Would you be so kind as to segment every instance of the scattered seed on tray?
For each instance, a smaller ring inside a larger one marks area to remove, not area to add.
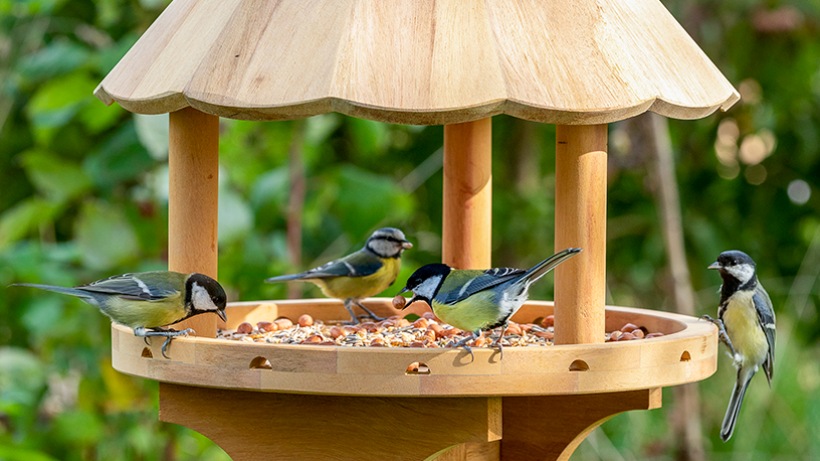
[[[255,325],[245,322],[239,325],[236,330],[219,331],[218,338],[230,340],[276,344],[330,345],[348,347],[408,347],[433,348],[452,347],[470,334],[440,321],[429,311],[421,317],[411,319],[394,316],[379,322],[363,322],[356,325],[327,324],[306,314],[301,316],[296,323],[286,318],[259,322]],[[505,347],[552,346],[554,338],[554,316],[535,319],[532,323],[510,323],[500,343]],[[628,323],[618,330],[606,334],[606,342],[632,340],[662,336],[664,333],[649,333],[647,329]],[[468,343],[472,347],[490,347],[501,334],[501,327],[486,333]]]

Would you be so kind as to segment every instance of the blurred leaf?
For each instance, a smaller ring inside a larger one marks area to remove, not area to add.
[[[242,238],[250,231],[253,226],[253,214],[248,204],[244,201],[240,195],[229,189],[225,188],[220,190],[219,197],[218,212],[219,216],[218,223],[218,240],[220,244],[227,243]]]
[[[92,134],[100,133],[116,125],[127,112],[118,104],[112,104],[111,106],[105,107],[100,101],[94,101],[83,106],[79,112],[79,119]]]
[[[133,179],[147,171],[155,162],[139,142],[134,123],[128,122],[123,125],[83,161],[83,168],[98,186],[108,189],[124,181]]]
[[[356,149],[355,153],[357,157],[368,157],[377,156],[383,153],[390,143],[389,128],[388,124],[362,119],[349,119],[349,125],[351,132],[351,138]]]
[[[60,206],[38,197],[30,197],[18,203],[12,208],[5,211],[0,217],[0,250],[2,250],[8,245],[22,238],[31,232],[38,229],[41,224],[51,221]]]
[[[5,461],[56,461],[58,460],[40,451],[26,448],[0,445],[0,460]]]
[[[118,411],[127,411],[132,408],[135,401],[139,400],[140,396],[140,390],[134,384],[133,378],[117,371],[112,366],[108,356],[98,362],[98,364],[106,390],[106,395],[108,399],[107,406],[109,410]]]
[[[77,112],[83,104],[91,101],[93,91],[96,86],[96,80],[85,72],[75,72],[66,76],[51,80],[40,88],[26,107],[27,112],[35,127],[40,131],[60,127],[68,122]]]
[[[79,44],[65,40],[57,40],[35,53],[22,58],[17,68],[22,79],[32,82],[48,79],[71,72],[81,66],[89,59],[90,53],[85,47]]]
[[[16,347],[0,347],[0,401],[5,404],[14,403],[30,406],[35,404],[46,383],[46,378],[42,363],[32,352]]]
[[[254,208],[258,210],[269,203],[275,203],[286,204],[288,199],[289,189],[289,172],[287,166],[270,170],[259,176],[253,185],[251,192],[251,203]]]
[[[325,142],[329,137],[341,124],[341,118],[338,114],[330,113],[307,118],[305,122],[304,142],[309,145],[317,146]]]
[[[41,193],[58,202],[65,202],[87,191],[91,185],[90,179],[80,167],[72,162],[67,161],[47,152],[36,150],[32,150],[22,154],[22,162],[28,177]]]
[[[94,414],[90,412],[79,410],[74,410],[58,414],[54,421],[55,434],[62,440],[78,447],[91,446],[97,443],[102,437],[104,428],[98,417]]]
[[[106,270],[131,258],[136,257],[138,250],[137,238],[132,226],[120,209],[100,201],[95,201],[84,204],[77,219],[75,231],[77,243],[82,252],[83,261],[88,267],[99,270]]]
[[[391,177],[372,173],[351,165],[344,165],[338,171],[332,180],[339,185],[339,189],[334,212],[340,217],[355,216],[359,218],[345,221],[346,230],[355,236],[363,236],[379,223],[384,222],[388,225],[405,217],[410,209],[410,200]]]
[[[160,161],[167,159],[169,147],[169,114],[151,115],[134,114],[134,121],[137,135],[141,144],[147,149],[149,153],[155,160]]]
[[[121,38],[112,46],[100,50],[97,55],[97,71],[104,75],[108,74],[133,46],[139,38],[139,34],[132,31],[128,33]]]

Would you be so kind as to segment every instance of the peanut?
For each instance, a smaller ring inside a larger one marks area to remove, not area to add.
[[[640,329],[636,329],[632,331],[632,334],[636,337],[634,338],[642,339],[645,337],[645,333]]]
[[[397,295],[397,296],[393,298],[392,303],[394,308],[399,310],[403,310],[406,305],[406,298],[400,295]]]
[[[413,324],[416,328],[423,329],[427,329],[429,325],[429,323],[426,319],[422,317],[413,322]]]
[[[623,333],[618,339],[618,341],[625,341],[635,339],[635,336],[631,333],[625,332],[627,333]]]
[[[269,332],[274,331],[277,329],[275,324],[271,322],[263,321],[257,323],[257,327],[259,331]]]
[[[554,321],[554,315],[550,315],[546,317],[543,319],[542,324],[543,327],[547,327],[554,326],[555,322]]]
[[[253,327],[250,323],[246,322],[242,322],[237,328],[236,332],[240,334],[248,334],[252,332],[253,331]]]
[[[330,329],[330,336],[334,339],[335,339],[345,334],[344,330],[342,327],[334,326]]]
[[[630,331],[632,331],[639,328],[637,326],[631,323],[628,323],[624,325],[620,330],[625,332]]]
[[[285,318],[281,318],[274,321],[277,326],[278,331],[279,330],[283,330],[291,328],[293,326],[293,322],[289,319]]]
[[[521,335],[522,332],[522,328],[516,323],[514,323],[510,322],[506,330],[505,336],[508,335]]]
[[[428,326],[428,330],[434,332],[434,334],[436,338],[440,338],[444,336],[444,328],[437,324],[431,324]]]
[[[300,316],[298,320],[298,324],[302,327],[312,326],[314,324],[314,320],[311,315],[306,314],[304,314]]]
[[[553,340],[554,338],[554,332],[550,331],[536,331],[538,332],[534,332],[535,336],[549,340]]]

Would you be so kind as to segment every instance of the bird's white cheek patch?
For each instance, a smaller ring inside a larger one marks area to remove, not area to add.
[[[206,289],[194,282],[192,289],[192,303],[194,307],[199,310],[218,310],[217,306],[213,302],[210,295]]]
[[[755,270],[751,265],[747,264],[740,264],[742,265],[726,267],[726,270],[743,284],[747,282],[754,276]]]
[[[423,282],[419,285],[413,290],[414,294],[432,299],[433,295],[441,280],[442,276],[439,275],[431,277]]]

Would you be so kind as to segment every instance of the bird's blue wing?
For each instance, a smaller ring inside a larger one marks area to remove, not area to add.
[[[379,270],[383,265],[382,261],[375,255],[366,250],[362,250],[338,260],[332,261],[324,265],[308,271],[302,274],[301,279],[343,277],[364,277],[373,274]]]
[[[169,283],[153,281],[148,283],[140,279],[140,274],[128,274],[114,276],[75,288],[87,292],[111,295],[115,295],[129,299],[151,301],[160,300],[172,295],[177,294],[178,290]]]
[[[436,296],[436,301],[442,304],[455,304],[477,293],[510,281],[522,276],[526,271],[521,269],[509,268],[494,268],[483,271],[455,271],[450,273]]]
[[[775,350],[776,329],[775,328],[775,315],[771,301],[767,293],[759,284],[753,296],[753,300],[758,317],[759,323],[766,336],[769,348],[766,361],[763,367],[769,381],[771,381],[773,373]]]

